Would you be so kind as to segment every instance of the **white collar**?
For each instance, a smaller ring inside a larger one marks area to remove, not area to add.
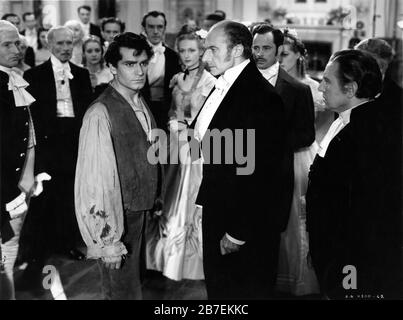
[[[224,79],[228,84],[230,86],[235,82],[238,77],[242,72],[246,66],[247,66],[250,61],[250,59],[247,59],[241,63],[225,71],[225,72],[222,77],[224,78]]]
[[[0,70],[8,74],[10,74],[10,72],[14,69],[0,65]]]
[[[274,76],[278,75],[280,66],[280,64],[277,60],[277,62],[268,68],[266,69],[259,69],[259,70],[265,78],[270,78]]]
[[[164,48],[163,43],[162,41],[156,45],[152,44],[151,42],[147,40],[149,44],[153,49],[158,48]]]
[[[344,125],[346,125],[350,122],[350,118],[352,110],[358,107],[359,106],[364,104],[370,101],[371,100],[366,100],[340,113],[339,114],[339,119],[340,117]]]
[[[70,66],[68,62],[63,63],[57,58],[52,54],[51,55],[51,62],[54,69],[61,69],[70,70]]]

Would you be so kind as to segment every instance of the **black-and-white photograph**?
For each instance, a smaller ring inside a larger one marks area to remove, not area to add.
[[[403,0],[0,0],[0,300],[154,300],[150,314],[188,317],[248,315],[257,300],[403,300],[402,110],[403,102]]]

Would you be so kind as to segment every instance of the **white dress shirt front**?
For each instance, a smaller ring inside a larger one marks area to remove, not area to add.
[[[278,77],[279,70],[280,66],[279,62],[277,62],[270,67],[266,69],[259,69],[259,70],[265,79],[274,87],[276,84]]]
[[[338,118],[333,122],[325,136],[321,142],[319,146],[319,148],[318,155],[323,158],[324,158],[327,150],[331,142],[334,138],[343,128],[349,124],[350,120],[350,116],[353,109],[359,106],[368,102],[369,101],[365,101],[351,108],[340,113]]]
[[[217,80],[215,85],[215,89],[205,103],[197,119],[195,126],[195,138],[200,142],[203,138],[214,115],[228,92],[233,84],[237,79],[244,69],[251,61],[248,59],[243,62],[229,69]],[[242,245],[246,243],[245,242],[232,237],[227,233],[224,235],[232,242],[238,245]]]
[[[69,80],[73,79],[74,77],[71,72],[70,66],[68,62],[63,63],[53,55],[51,55],[51,59],[52,67],[54,75],[56,87],[57,101],[57,117],[67,117],[71,118],[75,117],[72,98],[70,89],[70,85]]]

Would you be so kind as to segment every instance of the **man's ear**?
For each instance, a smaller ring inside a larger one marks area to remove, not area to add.
[[[117,73],[117,68],[115,68],[112,64],[108,64],[110,70],[113,75],[116,75]]]
[[[357,82],[353,81],[345,85],[345,87],[346,93],[349,99],[353,98],[355,96],[358,89],[358,85]]]
[[[244,46],[241,44],[237,44],[239,45],[234,46],[233,51],[235,59],[236,58],[242,57],[243,55],[244,50]]]

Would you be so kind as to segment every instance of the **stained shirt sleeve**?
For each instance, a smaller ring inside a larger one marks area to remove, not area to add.
[[[104,105],[96,103],[86,113],[80,133],[79,148],[75,181],[75,206],[78,223],[82,237],[87,246],[87,258],[92,259],[128,254],[121,239],[124,230],[122,197],[116,160],[111,135],[111,127],[107,111]]]

